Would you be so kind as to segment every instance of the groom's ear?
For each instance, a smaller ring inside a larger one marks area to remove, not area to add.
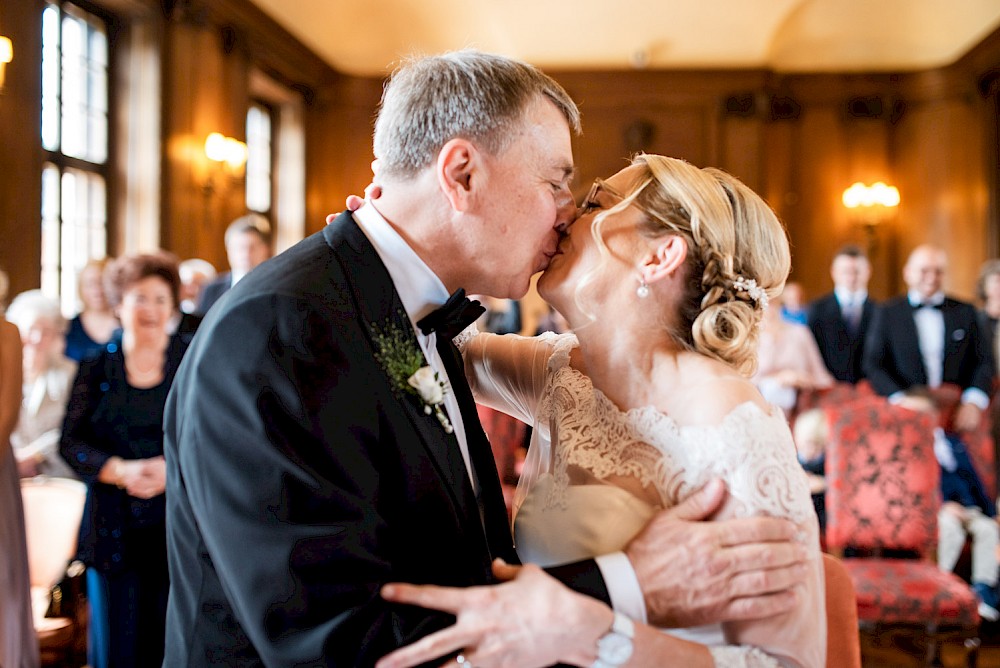
[[[640,268],[640,272],[644,281],[649,284],[671,276],[683,267],[688,253],[688,245],[685,238],[677,235],[669,235],[655,246],[651,255],[647,256]]]
[[[452,208],[457,212],[466,212],[470,206],[473,181],[481,157],[475,145],[463,138],[456,138],[447,142],[439,152],[436,167],[436,174],[439,185]]]

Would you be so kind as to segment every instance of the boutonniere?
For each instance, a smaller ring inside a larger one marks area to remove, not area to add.
[[[443,402],[448,389],[447,383],[428,365],[412,333],[402,331],[395,323],[387,320],[384,328],[374,323],[372,327],[376,346],[376,358],[394,384],[394,391],[403,392],[417,396],[422,401],[424,413],[428,415],[434,414],[447,434],[453,433],[453,427],[443,409]]]

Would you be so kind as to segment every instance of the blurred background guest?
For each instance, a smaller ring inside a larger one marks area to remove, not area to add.
[[[875,309],[875,304],[868,296],[868,284],[871,274],[871,268],[868,258],[858,246],[846,246],[837,252],[833,259],[830,272],[834,287],[833,292],[817,299],[808,306],[807,323],[816,341],[825,365],[836,380],[854,384],[864,378],[862,363],[865,335]]]
[[[19,420],[11,437],[20,477],[30,477],[41,474],[52,476],[76,478],[75,474],[59,453],[60,434],[71,387],[77,371],[77,364],[64,355],[66,333],[69,325],[61,312],[58,302],[45,296],[41,290],[31,290],[16,296],[7,311],[7,320],[18,327],[23,348],[23,387]]]
[[[0,666],[15,668],[33,668],[39,665],[39,646],[33,628],[25,529],[19,479],[16,463],[10,443],[10,436],[17,420],[20,404],[22,367],[20,338],[16,327],[0,318]],[[8,282],[6,275],[0,271],[0,311],[5,302]]]
[[[806,325],[807,319],[805,291],[801,284],[794,282],[787,282],[782,293],[782,300],[780,310],[782,316],[786,321]]]
[[[166,556],[163,439],[162,425],[164,402],[185,347],[180,337],[170,337],[167,326],[178,303],[179,281],[175,263],[162,254],[124,256],[107,267],[105,278],[110,303],[114,304],[122,324],[121,344],[110,342],[99,356],[82,363],[73,388],[61,439],[61,453],[88,486],[88,496],[79,538],[79,557],[88,567],[88,593],[92,606],[91,666],[153,666],[162,663],[168,581]]]
[[[758,368],[753,380],[766,400],[782,408],[788,418],[793,418],[799,390],[829,388],[835,381],[826,368],[811,332],[805,325],[787,321],[783,316],[782,302],[784,297],[784,292],[781,297],[772,300],[766,309],[761,325],[758,353]]]
[[[547,332],[562,333],[569,330],[568,324],[564,316],[549,305],[546,314],[539,320],[534,334],[539,335]]]
[[[270,225],[267,219],[259,214],[249,214],[235,220],[227,227],[224,239],[230,271],[222,274],[216,279],[203,286],[196,313],[203,316],[218,299],[250,271],[270,257]]]
[[[180,309],[182,313],[191,314],[196,312],[199,300],[203,287],[217,278],[217,271],[213,265],[206,260],[198,258],[190,258],[180,262],[178,269],[181,282],[180,301]]]
[[[1000,319],[1000,260],[994,259],[982,264],[976,286],[976,293],[982,305],[979,311],[981,332],[989,343],[990,350],[994,352],[995,362],[1000,366],[1000,361],[995,353],[997,349],[997,324]]]
[[[105,295],[103,273],[108,261],[107,259],[89,261],[80,272],[79,283],[79,291],[82,307],[78,315],[71,319],[66,337],[66,356],[78,362],[84,359],[98,354],[119,327],[119,322]]]

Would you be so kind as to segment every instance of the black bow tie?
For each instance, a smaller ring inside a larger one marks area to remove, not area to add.
[[[943,302],[933,303],[935,302],[926,301],[915,304],[911,304],[912,308],[915,310],[922,308],[931,308],[939,310],[942,310]]]
[[[449,298],[445,304],[418,321],[417,325],[425,335],[436,331],[439,336],[450,340],[456,336],[479,318],[486,310],[479,302],[466,298],[464,289],[459,288]]]

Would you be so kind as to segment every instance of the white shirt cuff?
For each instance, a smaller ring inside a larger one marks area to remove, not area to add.
[[[615,552],[596,557],[595,561],[604,579],[610,597],[613,610],[622,614],[638,622],[646,623],[647,619],[645,601],[635,572],[627,556],[622,552]]]
[[[891,394],[887,397],[887,401],[891,404],[897,404],[906,397],[906,393],[903,391],[898,391]]]
[[[961,399],[962,403],[971,403],[984,411],[988,409],[990,401],[988,395],[978,388],[972,387],[965,389]]]

